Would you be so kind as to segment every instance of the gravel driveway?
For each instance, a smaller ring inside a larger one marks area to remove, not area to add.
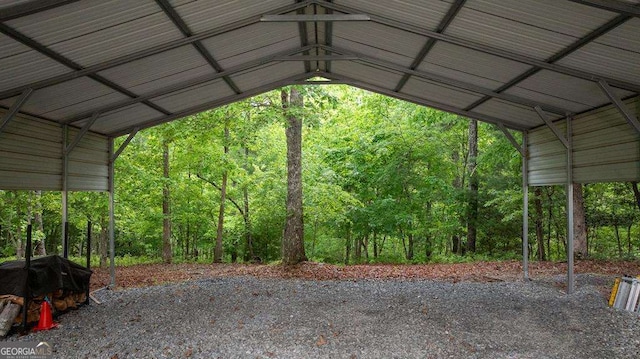
[[[102,302],[59,316],[60,327],[51,331],[35,333],[20,337],[15,334],[4,340],[46,341],[52,344],[56,358],[441,358],[640,358],[640,315],[608,308],[605,296],[598,290],[611,279],[580,274],[577,293],[568,296],[555,285],[564,278],[552,278],[530,282],[456,283],[421,280],[408,281],[396,280],[318,281],[235,277],[197,280],[183,283],[115,291],[104,290],[95,294]]]

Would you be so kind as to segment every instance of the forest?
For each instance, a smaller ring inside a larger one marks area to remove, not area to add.
[[[304,257],[314,262],[341,263],[422,263],[520,259],[522,251],[522,159],[499,127],[342,85],[296,86],[301,106],[287,103],[283,94],[290,90],[277,90],[139,132],[115,163],[116,263],[141,262],[233,262],[270,263],[282,260],[282,246],[288,215],[287,147],[292,117],[300,119],[302,207],[300,211]],[[640,257],[640,196],[637,183],[599,183],[574,185],[577,229],[576,255],[580,258],[613,259],[635,259]],[[23,257],[27,223],[34,226],[35,254],[61,254],[61,192],[0,191],[0,253],[4,260]],[[542,260],[566,260],[566,194],[563,186],[529,188],[530,258]],[[107,193],[77,192],[69,193],[69,220],[70,256],[85,256],[88,221],[93,233],[92,255],[104,266],[107,257],[108,201]],[[512,132],[517,141],[521,141],[521,133]],[[115,148],[126,139],[118,137]]]

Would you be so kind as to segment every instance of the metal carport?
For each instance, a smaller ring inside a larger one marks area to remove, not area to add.
[[[139,130],[242,99],[289,84],[304,83],[322,77],[500,126],[523,156],[524,216],[523,242],[525,278],[527,272],[527,186],[565,184],[570,199],[573,182],[640,181],[640,35],[640,7],[637,0],[401,0],[393,1],[335,0],[216,1],[212,0],[0,0],[0,189],[52,189],[63,193],[63,224],[67,216],[67,191],[84,190],[110,191],[111,251],[113,255],[113,164],[130,139]],[[569,254],[568,289],[574,291],[573,256]],[[568,234],[572,238],[572,201],[568,200]],[[114,149],[113,138],[130,134],[121,148]],[[523,131],[524,144],[516,143],[510,131]],[[573,253],[571,239],[567,251]]]

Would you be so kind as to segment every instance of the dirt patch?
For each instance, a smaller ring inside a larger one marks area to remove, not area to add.
[[[308,262],[293,266],[245,264],[152,264],[116,268],[117,286],[122,288],[139,287],[198,279],[238,276],[248,276],[260,278],[271,278],[317,280],[405,279],[427,279],[451,282],[488,282],[513,281],[523,278],[522,263],[518,261],[507,261],[503,262],[483,262],[452,264],[388,265],[381,264],[340,266],[327,264]],[[610,261],[576,261],[575,274],[592,274],[608,276],[618,276],[623,274],[634,275],[640,274],[640,262]],[[532,262],[529,268],[531,278],[547,278],[565,275],[568,265],[564,262]],[[109,269],[95,268],[91,283],[92,290],[109,285]]]

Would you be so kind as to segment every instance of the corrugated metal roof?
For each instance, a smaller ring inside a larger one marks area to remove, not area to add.
[[[91,130],[106,134],[119,134],[135,125],[150,126],[211,104],[220,105],[270,87],[314,76],[318,70],[330,77],[350,79],[356,84],[417,102],[446,105],[447,109],[463,115],[476,115],[492,122],[502,122],[512,129],[530,129],[543,124],[532,106],[540,106],[556,119],[568,112],[583,112],[610,102],[594,81],[603,80],[609,82],[618,98],[640,93],[640,19],[593,6],[555,0],[400,0],[388,2],[357,0],[303,0],[237,1],[169,0],[174,12],[166,11],[153,0],[85,0],[23,10],[28,4],[0,2],[8,20],[0,21],[0,105],[6,109],[27,86],[36,89],[21,110],[60,123],[85,119],[94,111],[105,111]],[[302,28],[295,22],[260,22],[261,14],[294,14],[299,10],[307,14],[368,14],[372,21],[308,21]],[[342,54],[361,57],[351,61],[281,61],[274,54],[320,56]]]

